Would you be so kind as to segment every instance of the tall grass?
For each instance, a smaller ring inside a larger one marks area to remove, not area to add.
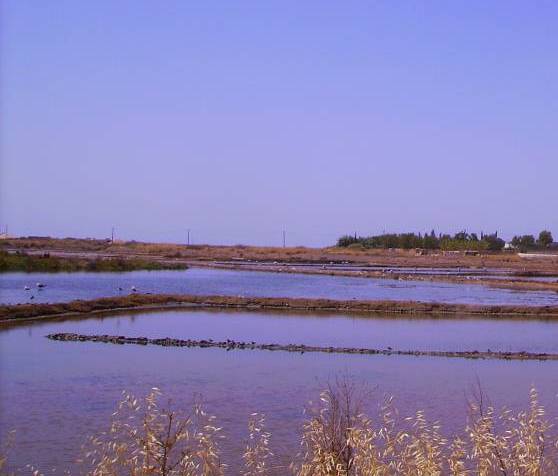
[[[195,405],[191,413],[185,416],[159,405],[160,392],[155,387],[142,402],[126,393],[113,417],[108,431],[92,438],[88,450],[81,461],[85,473],[94,476],[129,474],[137,476],[160,475],[176,476],[215,475],[223,475],[225,467],[220,460],[219,441],[221,437],[220,429],[215,424],[215,417],[206,414],[199,405]]]
[[[532,389],[528,408],[515,414],[507,410],[499,412],[479,399],[472,404],[468,422],[463,434],[450,439],[443,436],[439,423],[429,421],[422,410],[410,417],[401,419],[390,398],[385,401],[377,418],[371,419],[362,412],[363,393],[351,382],[337,382],[321,394],[319,402],[310,408],[302,428],[301,449],[288,467],[276,465],[271,447],[271,433],[266,430],[264,416],[257,413],[251,415],[248,424],[249,435],[242,458],[243,464],[240,474],[247,476],[283,475],[310,476],[390,476],[401,475],[424,476],[450,475],[509,476],[542,476],[558,474],[558,439],[551,434],[552,427],[540,403],[536,391]],[[98,476],[127,475],[142,476],[221,476],[228,473],[227,465],[222,462],[221,443],[224,436],[214,417],[205,413],[200,405],[195,405],[188,415],[161,406],[161,394],[157,388],[152,390],[142,401],[127,393],[120,402],[107,431],[90,439],[80,460],[79,474]],[[6,457],[0,459],[0,473],[5,474]]]

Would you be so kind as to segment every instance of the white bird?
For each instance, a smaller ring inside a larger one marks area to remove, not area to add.
[[[138,289],[134,286],[132,286],[131,289],[132,292],[136,292],[137,290]]]
[[[26,285],[24,288],[24,290],[28,291],[29,289],[30,291],[30,287]]]
[[[46,284],[42,283],[37,282],[39,283],[36,284],[37,288],[42,288],[46,287]]]

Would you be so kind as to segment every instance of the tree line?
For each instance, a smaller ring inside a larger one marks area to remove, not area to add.
[[[337,247],[357,247],[387,249],[394,248],[411,249],[415,248],[424,249],[492,251],[501,251],[505,245],[505,241],[499,237],[497,232],[490,234],[483,234],[469,233],[465,231],[461,231],[453,235],[437,233],[433,230],[429,233],[418,233],[384,234],[369,236],[345,235],[339,238],[337,242]],[[542,230],[537,239],[532,235],[515,236],[511,242],[512,246],[522,251],[548,248],[553,242],[552,234],[547,230]]]
[[[511,242],[512,245],[522,251],[527,251],[531,250],[544,249],[548,248],[553,242],[553,237],[550,231],[544,230],[539,233],[538,238],[539,239],[535,239],[534,235],[520,235],[514,236]]]

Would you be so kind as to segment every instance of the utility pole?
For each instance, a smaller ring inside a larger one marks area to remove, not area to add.
[[[111,230],[111,244],[115,243],[114,242],[115,227],[113,226]]]
[[[187,244],[189,247],[190,243],[190,229],[187,229]]]
[[[282,233],[283,239],[283,248],[287,247],[286,246],[286,232],[284,229]]]

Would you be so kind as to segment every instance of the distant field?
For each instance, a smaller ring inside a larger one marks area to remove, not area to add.
[[[160,243],[126,242],[117,242],[113,243],[109,240],[37,237],[1,240],[0,247],[4,249],[33,251],[37,250],[82,253],[116,256],[149,256],[158,260],[191,261],[242,260],[294,263],[339,263],[410,267],[462,267],[507,269],[524,272],[558,272],[558,254],[553,258],[535,259],[525,259],[512,252],[483,252],[478,255],[469,255],[459,252],[445,252],[438,251],[425,254],[418,253],[414,250],[342,248],[335,247],[321,248],[291,247],[284,248],[235,245],[234,246],[185,245]]]

